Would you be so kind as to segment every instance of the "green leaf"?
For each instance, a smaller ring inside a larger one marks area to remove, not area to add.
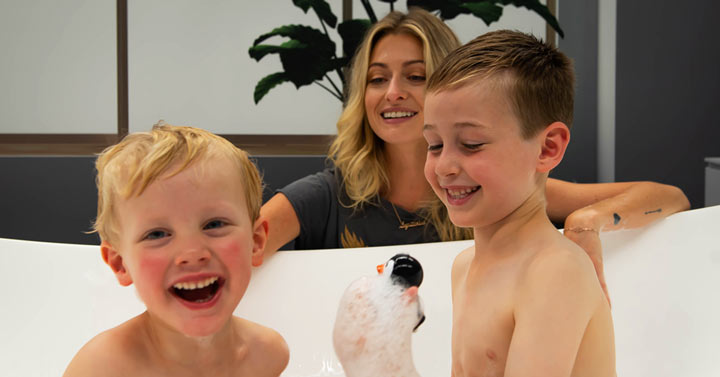
[[[311,84],[316,80],[322,80],[325,74],[332,69],[331,61],[335,58],[336,44],[324,33],[314,28],[302,25],[285,25],[260,36],[254,41],[254,48],[261,42],[273,36],[284,36],[292,39],[280,46],[270,47],[264,47],[257,51],[251,48],[250,53],[261,57],[274,52],[279,54],[286,78],[298,87]]]
[[[452,19],[461,14],[468,14],[470,13],[469,9],[463,8],[461,5],[461,1],[457,0],[407,0],[407,7],[415,6],[420,7],[430,12],[438,11],[440,16],[443,20]]]
[[[372,24],[369,19],[351,19],[343,22],[339,24],[337,30],[343,41],[343,52],[346,57],[352,58],[363,39],[365,34]]]
[[[261,99],[268,93],[270,89],[284,82],[288,81],[284,72],[278,72],[269,75],[260,80],[256,85],[254,92],[254,101],[257,105]]]
[[[319,18],[334,29],[337,23],[337,18],[332,11],[330,5],[326,1],[322,0],[293,0],[293,3],[300,8],[306,13],[311,8],[315,11]]]
[[[505,5],[511,4],[517,7],[524,7],[536,13],[542,17],[560,36],[564,38],[564,33],[559,24],[557,20],[552,14],[548,8],[537,0],[497,0],[495,1]]]
[[[331,60],[329,66],[329,71],[331,71],[337,69],[341,69],[347,67],[351,60],[351,58],[347,57],[344,57],[340,58],[336,58]]]
[[[551,13],[548,8],[537,0],[430,0],[407,0],[407,7],[418,6],[431,12],[438,11],[441,18],[445,20],[452,19],[461,14],[471,14],[482,19],[488,25],[492,22],[497,21],[500,16],[495,17],[494,13],[498,11],[492,9],[496,4],[507,5],[513,5],[517,7],[524,7],[538,14],[550,25],[556,30],[562,38],[564,34],[557,20]],[[500,15],[503,13],[501,9]]]
[[[254,46],[273,36],[281,36],[291,38],[306,43],[311,44],[314,38],[320,37],[328,40],[330,39],[320,31],[311,27],[303,25],[286,25],[273,29],[271,32],[263,34],[256,39],[253,43]]]
[[[498,21],[501,16],[503,12],[503,8],[487,1],[482,1],[480,2],[467,2],[460,5],[461,7],[470,11],[470,13],[477,17],[482,19],[488,26],[493,22]]]
[[[257,61],[259,61],[268,54],[275,53],[280,53],[284,51],[295,49],[303,49],[308,47],[304,44],[296,40],[291,40],[284,43],[279,46],[271,45],[256,45],[249,48],[249,56]]]
[[[326,55],[321,55],[314,51],[310,48],[299,50],[289,50],[280,54],[280,59],[288,79],[298,88],[301,86],[312,84],[315,80],[322,80],[325,74],[333,69],[331,65],[333,57]]]

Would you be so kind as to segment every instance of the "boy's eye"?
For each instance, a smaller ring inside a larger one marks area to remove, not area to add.
[[[429,145],[428,146],[428,151],[430,152],[434,152],[442,150],[443,144],[431,144]]]
[[[464,147],[469,150],[477,150],[481,148],[484,144],[485,143],[463,143],[463,147]]]
[[[163,230],[153,230],[149,232],[142,238],[145,240],[155,240],[163,238],[169,236],[169,235],[170,234]]]
[[[209,222],[205,225],[204,229],[215,229],[220,228],[226,225],[227,224],[225,221],[219,220],[216,219]]]

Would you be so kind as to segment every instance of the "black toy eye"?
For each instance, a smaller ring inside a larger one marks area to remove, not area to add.
[[[408,254],[397,254],[390,259],[394,262],[391,276],[398,278],[408,287],[416,286],[419,287],[423,279],[423,270],[419,262]]]

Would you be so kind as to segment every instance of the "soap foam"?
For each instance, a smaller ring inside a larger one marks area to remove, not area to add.
[[[388,268],[383,274],[363,277],[350,284],[341,299],[333,333],[333,342],[336,353],[345,371],[347,377],[408,377],[419,376],[413,364],[411,349],[413,330],[423,316],[418,296],[409,294],[403,285],[396,283],[390,273]]]

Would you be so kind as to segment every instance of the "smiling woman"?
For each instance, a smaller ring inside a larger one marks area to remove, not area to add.
[[[374,48],[370,60],[365,98],[365,106],[370,127],[379,138],[391,144],[411,143],[416,135],[407,131],[421,128],[423,117],[422,112],[426,74],[422,45],[418,39],[408,34],[391,34],[381,39]]]
[[[297,249],[372,246],[466,238],[469,234],[451,226],[446,216],[436,216],[439,222],[431,218],[428,204],[435,198],[422,173],[427,146],[422,136],[425,81],[444,56],[460,44],[454,33],[438,18],[423,10],[414,9],[407,13],[392,12],[369,29],[356,55],[349,78],[348,101],[338,123],[338,135],[331,146],[329,156],[335,167],[296,182],[284,188],[263,207],[262,212],[268,218],[270,226],[267,252],[271,253],[294,238]]]

